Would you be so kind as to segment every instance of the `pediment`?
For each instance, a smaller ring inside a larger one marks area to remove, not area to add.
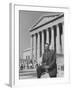
[[[41,17],[37,22],[37,23],[34,24],[36,25],[33,25],[32,29],[36,28],[52,20],[60,16],[62,14],[57,14],[57,15],[45,16]]]

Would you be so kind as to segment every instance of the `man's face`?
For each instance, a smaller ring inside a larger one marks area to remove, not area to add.
[[[47,44],[45,44],[45,50],[49,48],[49,45]]]

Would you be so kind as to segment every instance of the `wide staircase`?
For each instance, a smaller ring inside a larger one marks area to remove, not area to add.
[[[36,78],[37,73],[36,75],[36,69],[22,69],[24,70],[20,70],[19,73],[19,78],[21,79],[25,79],[28,78],[26,79],[31,78]]]

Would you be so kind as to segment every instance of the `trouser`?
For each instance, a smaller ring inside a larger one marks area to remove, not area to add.
[[[37,71],[37,76],[39,79],[44,72],[50,73],[49,74],[49,75],[51,78],[56,77],[57,77],[57,70],[58,69],[54,68],[51,70],[46,69],[42,66],[44,65],[40,66],[38,66]],[[55,73],[54,74],[50,74],[51,71]]]
[[[42,66],[38,66],[37,71],[37,77],[40,78],[43,73],[49,71]]]
[[[57,77],[56,73],[55,75],[50,76],[51,78],[56,77]]]

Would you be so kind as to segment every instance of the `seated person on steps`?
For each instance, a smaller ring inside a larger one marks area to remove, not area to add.
[[[55,50],[50,50],[49,48],[49,44],[47,42],[45,45],[44,53],[42,57],[42,61],[41,66],[40,64],[37,68],[37,78],[40,78],[43,73],[47,72],[48,73],[50,77],[56,77],[57,75],[57,69],[56,58],[56,54]]]

